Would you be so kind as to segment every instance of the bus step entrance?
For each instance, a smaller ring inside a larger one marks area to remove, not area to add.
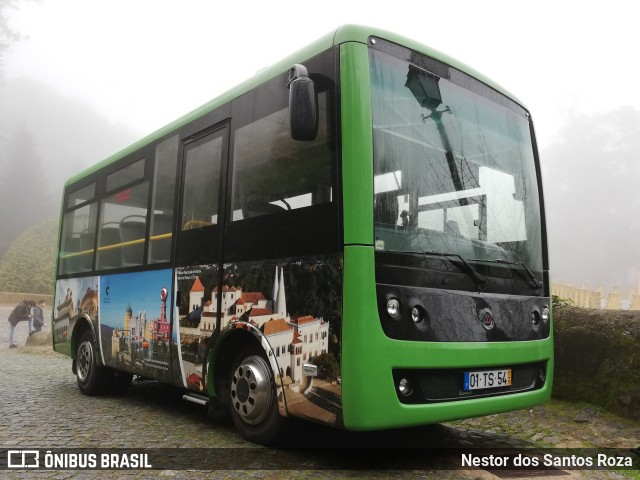
[[[194,393],[186,393],[188,394],[184,394],[182,398],[185,400],[205,406],[209,403],[209,398],[203,395],[201,395]]]

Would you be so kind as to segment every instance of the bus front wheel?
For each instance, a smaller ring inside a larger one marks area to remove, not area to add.
[[[234,424],[244,438],[251,441],[262,444],[271,444],[275,442],[282,428],[283,418],[279,415],[275,383],[271,369],[264,356],[254,351],[246,351],[237,356],[231,367],[229,387],[230,399],[230,411]]]

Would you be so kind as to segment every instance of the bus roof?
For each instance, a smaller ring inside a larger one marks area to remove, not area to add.
[[[250,78],[171,123],[148,135],[140,140],[70,178],[65,184],[65,187],[159,139],[197,118],[213,110],[261,84],[287,71],[292,64],[299,63],[320,53],[332,47],[348,42],[356,42],[367,44],[370,37],[378,37],[399,44],[437,59],[474,77],[522,106],[524,105],[504,88],[470,67],[456,60],[441,52],[413,40],[397,34],[376,28],[358,25],[344,25],[268,67],[261,70]]]

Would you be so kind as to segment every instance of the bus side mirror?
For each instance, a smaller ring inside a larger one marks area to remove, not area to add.
[[[303,65],[295,64],[289,70],[289,104],[290,126],[291,137],[295,140],[306,141],[311,141],[316,139],[318,128],[318,115],[316,91],[314,82],[308,75],[307,69]]]

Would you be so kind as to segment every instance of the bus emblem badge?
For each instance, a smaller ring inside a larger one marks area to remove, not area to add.
[[[494,328],[494,320],[492,315],[490,311],[488,310],[484,310],[481,314],[481,321],[483,326],[486,330],[490,330]]]

